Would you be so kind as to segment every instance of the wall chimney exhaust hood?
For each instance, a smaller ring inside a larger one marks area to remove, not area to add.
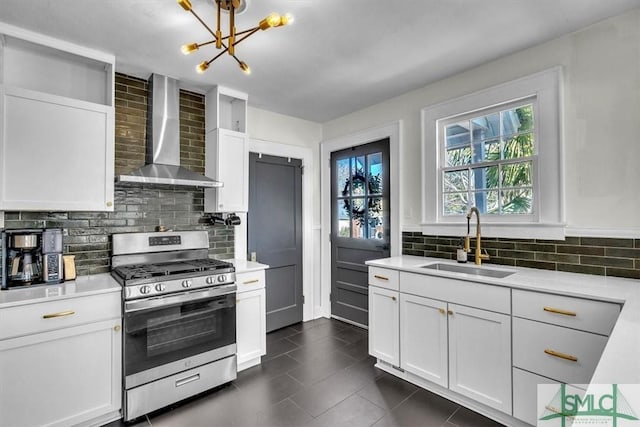
[[[120,175],[116,177],[116,181],[121,182],[177,185],[204,187],[222,187],[223,183],[198,174],[180,166],[179,104],[179,92],[178,81],[161,75],[152,74],[149,80],[149,85],[146,151],[146,165],[126,175]]]

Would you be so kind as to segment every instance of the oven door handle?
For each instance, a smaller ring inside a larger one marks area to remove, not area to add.
[[[235,294],[237,288],[235,284],[228,284],[206,289],[187,292],[182,292],[177,294],[136,300],[125,302],[124,311],[128,313],[153,308],[164,307],[215,297]]]

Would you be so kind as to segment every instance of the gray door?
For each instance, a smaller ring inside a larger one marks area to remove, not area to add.
[[[302,162],[298,159],[291,159],[250,153],[249,164],[248,258],[255,252],[257,261],[271,266],[266,271],[266,292],[267,332],[302,321],[303,307],[302,278]]]
[[[364,262],[371,259],[381,258],[390,256],[389,185],[389,140],[386,139],[331,153],[332,229],[331,233],[332,251],[331,284],[331,312],[333,316],[361,325],[368,325],[368,281],[367,268]]]

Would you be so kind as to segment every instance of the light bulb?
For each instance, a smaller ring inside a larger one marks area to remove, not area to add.
[[[247,75],[251,74],[251,70],[249,66],[244,62],[243,61],[239,63],[239,66],[243,72]]]
[[[193,43],[189,44],[186,44],[181,46],[181,52],[185,55],[187,55],[197,50],[198,50],[199,47],[197,43]]]
[[[287,14],[281,16],[280,19],[278,26],[283,26],[292,24],[295,20],[293,15],[290,13],[285,13]]]
[[[281,19],[279,14],[273,12],[269,14],[269,15],[259,22],[259,25],[258,25],[261,30],[266,30],[266,29],[280,25],[280,21]]]
[[[192,4],[191,6],[190,0],[177,0],[177,3],[186,11],[190,11],[192,8]]]
[[[201,62],[196,68],[196,71],[200,74],[204,73],[209,67],[209,64],[205,61]]]

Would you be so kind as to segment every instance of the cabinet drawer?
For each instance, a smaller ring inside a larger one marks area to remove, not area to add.
[[[558,382],[517,368],[513,368],[513,416],[532,425],[537,425],[538,410],[537,399],[537,390],[539,384],[559,384]]]
[[[587,299],[535,292],[517,290],[513,290],[513,315],[520,317],[605,335],[609,335],[619,315],[620,309],[619,304],[591,300]]]
[[[369,285],[388,289],[398,291],[399,289],[399,272],[395,270],[386,269],[377,267],[370,266],[368,272],[368,281]]]
[[[237,291],[238,293],[260,289],[265,287],[265,270],[259,270],[257,271],[246,272],[240,273],[236,273],[236,279]]]
[[[3,326],[0,330],[0,339],[26,335],[84,324],[97,321],[121,317],[121,293],[117,292],[112,293],[65,299],[8,308],[0,311],[0,322]]]
[[[513,362],[514,366],[566,383],[579,384],[589,383],[607,341],[606,337],[590,333],[518,318],[513,318]]]
[[[511,310],[511,291],[509,288],[478,283],[445,278],[434,276],[403,272],[400,276],[401,286],[401,292],[421,296],[502,313],[510,314]]]

